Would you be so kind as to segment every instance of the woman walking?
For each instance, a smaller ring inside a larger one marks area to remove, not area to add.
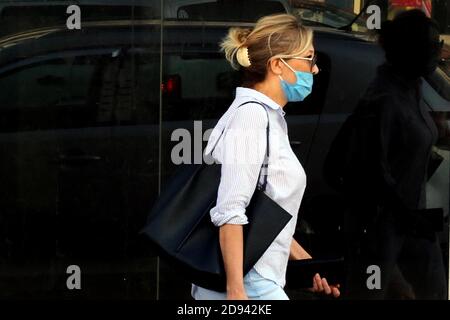
[[[220,243],[226,274],[227,292],[219,292],[192,285],[192,296],[196,299],[259,299],[268,300],[277,299],[288,300],[284,291],[286,268],[289,259],[307,259],[312,257],[293,238],[297,220],[297,215],[306,186],[306,176],[303,168],[290,146],[283,107],[290,101],[302,101],[312,91],[313,75],[318,73],[314,48],[312,30],[305,27],[293,15],[280,14],[260,18],[253,29],[231,28],[221,45],[227,59],[235,69],[241,69],[243,76],[242,85],[236,89],[235,99],[214,128],[205,151],[221,164],[221,176],[216,205],[210,212],[211,220],[220,230]],[[277,236],[262,256],[247,274],[243,275],[243,225],[248,223],[246,209],[258,184],[265,180],[259,173],[265,158],[266,150],[270,148],[265,184],[265,193],[292,215],[292,219]],[[340,294],[338,287],[329,285],[326,280],[317,274],[311,281],[313,291],[331,294],[336,297]],[[268,123],[270,128],[268,140],[266,129]]]

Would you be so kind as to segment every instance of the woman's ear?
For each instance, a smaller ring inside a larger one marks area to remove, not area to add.
[[[282,63],[280,59],[273,59],[268,62],[268,72],[269,72],[277,76],[282,74]]]

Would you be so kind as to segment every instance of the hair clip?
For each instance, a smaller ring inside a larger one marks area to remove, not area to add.
[[[247,47],[244,46],[239,48],[236,54],[236,57],[239,64],[244,67],[249,67],[251,64],[248,51],[248,47]]]

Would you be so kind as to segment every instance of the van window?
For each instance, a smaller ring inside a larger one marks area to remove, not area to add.
[[[42,62],[36,63],[10,71],[6,74],[0,75],[0,127],[2,132],[28,131],[64,128],[76,128],[130,124],[135,122],[135,110],[133,106],[133,93],[132,68],[131,61],[119,57],[113,58],[109,55],[81,56],[56,58]],[[146,92],[158,92],[158,81],[155,81],[152,91],[150,83]]]
[[[63,4],[49,3],[34,5],[12,4],[0,5],[0,37],[32,29],[47,27],[64,26],[67,19],[71,14],[66,13],[67,8],[73,3]],[[117,2],[114,4],[105,3],[100,5],[95,5],[78,1],[81,12],[82,23],[92,21],[124,20],[139,19],[158,19],[160,15],[159,1],[147,1],[150,3],[143,6],[135,6],[129,1]]]
[[[163,103],[162,113],[165,121],[193,120],[202,119],[218,119],[228,108],[234,99],[236,87],[240,85],[240,73],[232,69],[221,53],[204,53],[198,52],[192,53],[166,52],[163,62],[163,81],[162,85]],[[285,108],[287,115],[311,115],[320,113],[324,104],[329,80],[330,60],[327,55],[319,53],[320,68],[321,70],[314,80],[314,91],[301,103],[288,103]]]
[[[257,1],[253,0],[233,1],[227,0],[229,1],[208,1],[210,2],[198,1],[202,3],[180,6],[176,11],[176,17],[165,17],[169,19],[174,18],[181,20],[206,21],[232,21],[253,22],[264,16],[276,13],[286,13],[287,10],[281,1]]]
[[[227,61],[219,54],[192,53],[188,55],[169,54],[164,58],[163,69],[164,73],[163,94],[163,117],[166,121],[177,120],[214,119],[219,118],[226,110],[233,99],[238,75],[229,65]],[[172,87],[168,86],[172,83]]]
[[[426,79],[429,85],[444,99],[449,102],[450,102],[450,75],[444,71],[443,67],[441,67],[436,69],[436,71],[432,74],[426,77]]]

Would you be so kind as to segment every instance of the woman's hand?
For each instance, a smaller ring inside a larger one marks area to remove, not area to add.
[[[318,293],[322,293],[326,295],[332,294],[335,298],[340,297],[340,289],[339,291],[340,286],[339,284],[335,285],[329,285],[325,278],[321,278],[319,274],[316,274],[313,279],[313,287],[309,289],[311,292]],[[290,260],[295,260],[312,259],[311,255],[293,238],[291,245],[290,252]]]
[[[313,281],[313,286],[314,287],[309,290],[315,293],[321,293],[327,295],[328,295],[332,294],[334,298],[338,298],[340,295],[340,289],[339,291],[340,286],[339,284],[335,285],[329,285],[326,279],[325,278],[321,278],[319,274],[318,273],[314,276]]]

